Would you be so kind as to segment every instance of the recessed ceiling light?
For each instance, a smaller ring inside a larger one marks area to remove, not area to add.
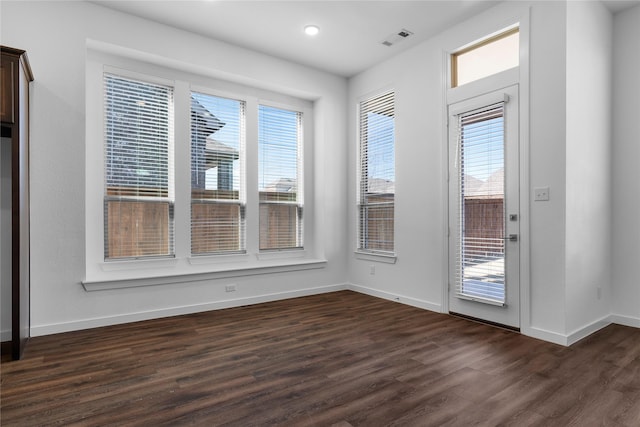
[[[320,30],[318,26],[314,25],[308,25],[304,27],[304,29],[305,33],[310,36],[314,36],[318,34]]]

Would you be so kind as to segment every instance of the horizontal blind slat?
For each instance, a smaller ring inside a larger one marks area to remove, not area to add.
[[[258,106],[258,155],[259,197],[259,250],[266,250],[300,248],[303,246],[303,188],[301,180],[302,174],[302,113],[263,105]]]
[[[196,92],[191,92],[191,181],[192,185],[191,204],[191,255],[200,255],[238,253],[244,252],[246,247],[245,212],[245,176],[244,172],[245,154],[245,102]]]
[[[482,109],[459,115],[456,125],[459,170],[457,179],[458,187],[457,215],[458,229],[455,291],[458,296],[494,303],[505,303],[504,246],[504,107],[502,102]]]
[[[395,96],[394,92],[390,91],[363,101],[359,104],[359,168],[358,203],[359,218],[358,225],[358,249],[366,251],[384,253],[392,253],[394,249],[394,204],[395,182],[395,108],[394,104]]]
[[[104,225],[105,259],[173,256],[173,159],[171,153],[173,141],[173,91],[171,87],[131,79],[105,73],[103,79],[104,84],[105,192]]]

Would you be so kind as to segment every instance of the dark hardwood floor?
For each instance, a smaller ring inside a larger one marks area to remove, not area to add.
[[[351,292],[347,291],[257,305],[35,338],[29,342],[23,360],[1,364],[1,426],[213,425],[424,426],[640,426],[640,329],[612,325],[567,349],[508,331]]]

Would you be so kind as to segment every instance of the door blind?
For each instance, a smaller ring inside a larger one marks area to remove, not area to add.
[[[359,158],[360,177],[358,191],[359,228],[358,233],[358,249],[363,251],[381,253],[394,253],[394,208],[395,186],[395,123],[394,92],[388,92],[360,103],[359,124],[360,143]]]
[[[505,157],[504,104],[500,103],[484,109],[460,115],[457,122],[458,208],[457,221],[458,230],[456,270],[456,293],[459,297],[497,304],[504,304],[505,300],[505,204]]]
[[[191,210],[191,253],[197,255],[237,252],[245,252],[245,203],[244,176],[245,102],[194,92],[191,95],[191,185],[192,189]]]
[[[104,229],[105,259],[132,258],[155,256],[170,256],[174,254],[173,221],[174,196],[173,189],[173,91],[171,87],[134,80],[110,74],[104,74],[105,150],[105,170]]]
[[[259,186],[259,250],[270,250],[300,248],[303,246],[303,224],[302,141],[302,113],[261,105],[258,112]]]

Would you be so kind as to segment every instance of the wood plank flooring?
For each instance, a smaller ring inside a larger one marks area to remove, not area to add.
[[[640,426],[640,329],[611,325],[568,349],[500,329],[351,292],[346,291],[251,306],[34,338],[27,347],[23,361],[3,361],[1,366],[0,419],[1,426],[173,426],[192,425],[215,426],[472,426]]]

